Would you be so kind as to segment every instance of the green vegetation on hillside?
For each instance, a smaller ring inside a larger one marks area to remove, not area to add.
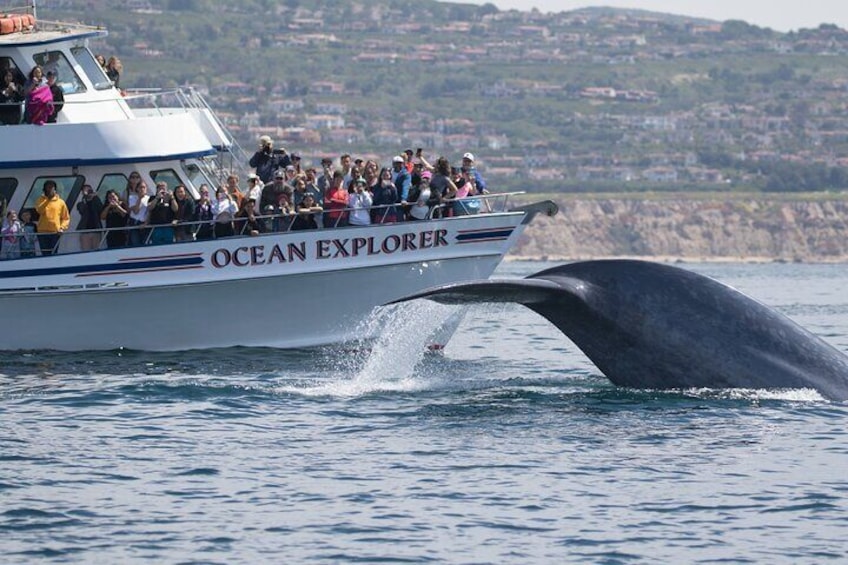
[[[277,138],[308,156],[350,151],[388,156],[405,147],[425,145],[431,153],[456,157],[468,149],[479,155],[483,170],[501,186],[530,190],[582,192],[605,190],[815,191],[848,189],[848,33],[832,25],[785,35],[737,21],[715,22],[629,10],[590,9],[554,14],[498,10],[494,7],[424,1],[370,0],[331,2],[324,0],[248,0],[232,4],[203,0],[64,1],[60,13],[39,9],[44,18],[81,20],[109,28],[111,35],[93,49],[123,59],[126,87],[168,87],[191,84],[208,90],[213,107],[224,112],[243,144],[252,146],[258,131],[271,129]],[[308,124],[310,114],[339,114],[351,136],[319,128],[320,142],[298,138],[295,130]],[[337,91],[320,93],[315,83],[339,84]]]

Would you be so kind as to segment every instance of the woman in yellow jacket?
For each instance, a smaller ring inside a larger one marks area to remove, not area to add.
[[[43,185],[43,194],[36,202],[35,209],[39,216],[37,225],[38,237],[42,255],[51,255],[57,250],[61,233],[68,229],[70,221],[69,211],[63,199],[59,197],[56,191],[57,185],[54,180],[46,180]]]

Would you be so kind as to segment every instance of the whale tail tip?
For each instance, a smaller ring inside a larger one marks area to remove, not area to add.
[[[446,285],[429,289],[422,292],[406,296],[390,302],[387,304],[395,304],[418,299],[428,299],[443,304],[460,305],[478,303],[517,303],[525,305],[529,305],[544,301],[559,288],[556,284],[546,280],[520,279],[515,281],[505,280],[484,280]]]

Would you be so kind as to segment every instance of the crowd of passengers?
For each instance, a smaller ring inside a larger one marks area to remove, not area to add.
[[[275,150],[269,136],[261,136],[259,148],[248,163],[256,172],[249,175],[245,187],[240,186],[238,174],[231,174],[212,192],[207,184],[199,185],[199,199],[194,199],[183,184],[172,187],[159,180],[152,192],[138,172],[131,173],[123,192],[107,191],[103,202],[91,185],[83,185],[81,198],[76,206],[80,218],[77,226],[82,250],[125,247],[199,240],[285,231],[422,220],[426,218],[474,214],[480,211],[481,201],[476,196],[487,193],[485,181],[476,168],[474,154],[464,153],[461,167],[452,167],[444,156],[430,164],[419,149],[414,154],[411,148],[393,157],[390,166],[380,167],[375,160],[354,159],[348,154],[340,155],[337,167],[331,158],[322,158],[320,171],[315,167],[301,167],[301,157],[281,149]],[[34,209],[6,210],[1,229],[0,259],[52,254],[56,251],[62,233],[70,229],[70,214],[64,200],[57,194],[55,181],[46,179]]]
[[[38,65],[34,66],[26,77],[16,68],[8,66],[0,70],[0,125],[10,125],[25,123],[39,125],[55,122],[64,105],[64,91],[58,83],[58,68],[49,60],[44,66]],[[120,88],[119,84],[122,65],[118,57],[110,57],[108,61],[101,55],[97,55],[96,59],[116,88]]]

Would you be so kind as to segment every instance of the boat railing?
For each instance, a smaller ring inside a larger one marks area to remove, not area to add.
[[[4,102],[0,103],[0,109],[4,117],[3,125],[27,125],[26,118],[26,100],[16,102]],[[112,104],[116,105],[126,118],[132,118],[131,114],[127,113],[126,107],[121,104],[118,100],[107,101],[101,100],[70,100],[66,99],[61,103],[63,107],[84,106],[90,106],[94,105],[101,106],[104,104]],[[7,109],[14,109],[16,118],[11,119],[12,113]],[[51,122],[46,125],[53,125],[55,122]]]
[[[98,245],[92,251],[108,248],[109,234],[124,233],[126,242],[118,247],[128,247],[150,245],[154,243],[156,230],[174,230],[174,239],[166,243],[177,243],[208,239],[221,239],[215,233],[215,224],[232,225],[232,230],[227,229],[228,236],[252,236],[248,217],[238,216],[221,222],[215,220],[177,221],[165,224],[153,224],[147,223],[110,228],[98,228],[82,230],[68,230],[62,233],[62,237],[95,234],[99,237]],[[284,233],[299,230],[295,226],[295,219],[298,215],[315,216],[318,229],[342,229],[349,226],[355,228],[388,223],[393,223],[392,218],[404,217],[411,204],[396,203],[386,205],[372,206],[368,208],[370,223],[364,226],[348,224],[347,219],[351,212],[364,210],[360,208],[323,209],[312,211],[292,211],[254,216],[255,220],[261,223],[261,233]],[[468,211],[468,215],[510,212],[509,202],[511,197],[526,194],[520,191],[514,192],[477,195],[433,205],[424,220],[448,220],[455,215],[458,203],[467,203],[476,200],[480,202],[479,211]],[[61,241],[61,237],[51,249],[40,249],[42,255],[57,254]],[[32,236],[32,234],[17,233],[3,236],[21,239]],[[414,223],[423,220],[413,219],[403,219],[399,223]]]
[[[154,88],[138,88],[124,91],[124,99],[129,107],[134,110],[149,110],[162,116],[180,112],[202,111],[207,119],[211,120],[226,139],[226,151],[232,162],[221,164],[221,170],[241,170],[244,166],[240,164],[249,161],[249,156],[230,132],[226,125],[213,110],[203,95],[196,88],[189,86],[166,89]]]
[[[211,108],[202,94],[192,87],[183,87],[170,89],[135,89],[122,92],[123,96],[109,100],[97,99],[65,99],[62,103],[64,108],[92,105],[114,104],[125,118],[132,119],[142,115],[141,110],[146,110],[148,115],[163,116],[178,114],[192,114],[209,138],[210,142],[218,151],[216,177],[225,177],[230,171],[244,173],[245,164],[249,161],[249,157],[221,119]],[[26,100],[0,102],[0,123],[7,125],[22,125],[26,123]]]
[[[165,116],[177,113],[188,113],[194,110],[204,110],[208,111],[207,115],[226,136],[229,150],[237,154],[244,160],[248,158],[246,154],[218,116],[214,113],[205,98],[192,87],[168,89],[135,89],[122,91],[123,96],[114,100],[114,103],[125,109],[122,101],[132,110],[147,109],[160,116]],[[26,100],[10,102],[0,102],[0,109],[14,108],[19,110],[19,120],[15,123],[24,124]],[[62,103],[64,107],[91,105],[102,105],[105,101],[101,99],[65,99]],[[134,114],[126,114],[128,118],[133,118]]]

